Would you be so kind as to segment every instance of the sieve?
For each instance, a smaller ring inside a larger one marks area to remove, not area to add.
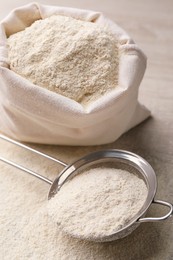
[[[39,151],[32,148],[24,144],[10,138],[4,135],[0,134],[0,138],[6,141],[23,148],[28,150],[34,153],[64,166],[64,168],[57,177],[53,181],[29,169],[7,159],[0,156],[0,160],[25,172],[51,185],[48,195],[48,200],[55,196],[62,187],[66,181],[78,174],[82,172],[87,168],[92,167],[96,167],[104,163],[109,163],[113,164],[120,163],[131,167],[138,171],[139,176],[144,180],[147,186],[148,190],[148,194],[145,202],[143,206],[140,210],[137,215],[135,215],[127,225],[121,229],[107,236],[88,238],[87,239],[92,241],[99,242],[104,242],[111,241],[122,238],[128,235],[139,226],[140,223],[147,222],[156,222],[165,220],[172,216],[173,212],[173,206],[171,203],[161,200],[156,200],[155,197],[157,186],[157,181],[155,173],[153,169],[149,163],[145,159],[138,155],[134,153],[124,150],[110,149],[93,152],[77,160],[69,165],[62,161]],[[146,213],[152,203],[167,207],[169,208],[169,212],[163,216],[159,217],[145,217]],[[86,239],[86,237],[77,237],[81,239]]]

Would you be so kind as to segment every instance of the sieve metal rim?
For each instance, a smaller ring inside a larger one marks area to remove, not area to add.
[[[172,204],[162,201],[156,201],[154,200],[157,188],[157,180],[155,172],[149,163],[142,157],[134,153],[124,150],[112,149],[107,150],[103,150],[94,152],[79,159],[68,166],[64,168],[64,169],[60,174],[54,181],[51,187],[48,195],[48,199],[52,198],[56,194],[57,194],[62,187],[69,179],[78,170],[82,167],[94,164],[104,160],[105,159],[109,160],[112,159],[116,159],[133,167],[138,170],[145,182],[147,186],[148,192],[146,200],[143,206],[138,213],[132,219],[129,224],[128,224],[121,229],[107,236],[103,236],[105,241],[111,241],[114,237],[123,232],[129,229],[133,224],[142,222],[155,221],[163,220],[169,217],[172,213]],[[156,203],[161,204],[167,206],[171,209],[169,213],[163,217],[157,218],[142,218],[145,214],[152,203]],[[96,241],[102,241],[102,238],[97,237]],[[57,191],[54,187],[58,187]]]

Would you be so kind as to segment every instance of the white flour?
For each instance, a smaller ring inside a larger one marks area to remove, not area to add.
[[[35,84],[65,96],[84,104],[96,99],[108,91],[116,87],[118,83],[118,44],[115,38],[107,28],[103,28],[94,23],[77,20],[69,17],[61,16],[56,15],[42,20],[37,21],[23,31],[16,33],[8,38],[9,57],[10,69],[29,80]]]
[[[56,196],[49,201],[48,208],[50,215],[66,233],[76,237],[91,239],[95,238],[101,238],[109,235],[119,230],[128,224],[139,211],[142,207],[147,197],[147,187],[143,180],[131,173],[120,169],[108,168],[95,168],[76,176],[71,180],[64,184]]]

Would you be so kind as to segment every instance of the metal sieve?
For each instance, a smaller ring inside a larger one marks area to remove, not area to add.
[[[149,163],[144,159],[138,155],[135,154],[128,151],[122,150],[112,149],[94,152],[87,155],[77,160],[69,165],[62,161],[46,154],[36,150],[26,145],[16,141],[10,138],[0,134],[0,138],[30,151],[46,158],[62,165],[64,168],[55,180],[53,181],[33,171],[15,163],[4,158],[0,156],[0,160],[4,162],[30,174],[51,185],[48,195],[48,199],[51,199],[60,190],[64,183],[77,174],[84,171],[86,168],[95,167],[104,163],[110,163],[112,164],[121,163],[136,170],[140,178],[143,178],[147,186],[148,190],[148,194],[145,202],[143,206],[138,213],[138,214],[133,217],[128,225],[114,233],[107,236],[90,238],[87,240],[98,242],[102,242],[111,241],[122,238],[128,235],[137,228],[140,223],[145,222],[153,222],[162,221],[168,219],[173,213],[173,206],[171,203],[161,200],[155,200],[155,196],[157,187],[157,182],[155,173],[153,169]],[[146,213],[148,209],[152,203],[161,205],[169,208],[169,212],[161,217],[145,217]],[[87,239],[84,237],[77,237],[81,239]]]

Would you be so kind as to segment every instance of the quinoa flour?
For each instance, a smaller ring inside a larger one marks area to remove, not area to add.
[[[8,38],[9,61],[10,69],[37,85],[72,99],[82,104],[86,104],[94,100],[116,87],[118,83],[118,61],[119,59],[118,44],[114,35],[105,27],[101,27],[97,24],[79,20],[69,17],[57,15],[52,16],[42,20],[38,20],[24,30],[14,34]]]
[[[101,239],[114,233],[127,225],[141,209],[147,197],[147,188],[143,180],[136,175],[124,170],[112,168],[95,168],[78,175],[63,185],[58,193],[53,198],[49,200],[48,207],[49,214],[60,227],[67,233],[73,236],[85,239],[90,239],[97,238]]]

